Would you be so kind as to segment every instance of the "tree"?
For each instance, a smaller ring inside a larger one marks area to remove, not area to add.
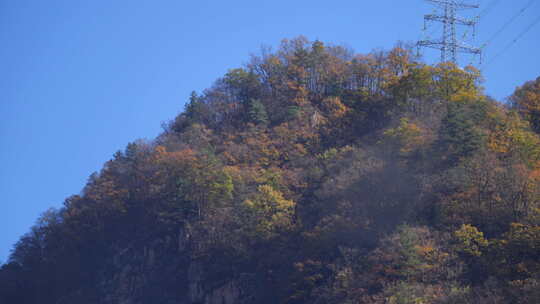
[[[458,160],[470,156],[474,153],[482,146],[484,137],[481,131],[476,124],[476,120],[479,116],[473,107],[463,102],[450,102],[447,106],[447,114],[443,119],[441,124],[438,141],[435,142],[435,147],[442,155],[442,160],[450,164],[455,164]]]
[[[256,99],[251,99],[250,101],[248,115],[249,121],[257,125],[259,124],[263,125],[267,125],[269,121],[267,113],[264,105],[260,100]]]
[[[284,198],[281,192],[268,185],[261,185],[257,187],[257,192],[250,198],[244,201],[248,216],[248,227],[253,227],[255,233],[255,237],[270,238],[283,231],[288,231],[292,229],[294,225],[294,215],[295,203]]]
[[[522,117],[530,123],[531,127],[535,132],[540,133],[540,76],[536,80],[527,82],[522,86],[517,88],[513,95],[510,98],[511,108],[516,110],[520,113]]]
[[[481,256],[483,251],[487,248],[488,242],[484,237],[483,233],[477,230],[476,227],[467,224],[463,224],[461,228],[453,233],[456,240],[457,251],[470,257],[477,257]]]

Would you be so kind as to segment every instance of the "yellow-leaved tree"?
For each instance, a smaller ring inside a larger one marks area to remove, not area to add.
[[[291,200],[286,199],[281,192],[268,185],[261,185],[257,187],[257,192],[250,198],[243,202],[247,210],[248,216],[245,220],[249,221],[249,225],[253,230],[248,233],[253,234],[266,239],[270,238],[280,232],[292,229],[294,225],[294,216],[295,202]]]

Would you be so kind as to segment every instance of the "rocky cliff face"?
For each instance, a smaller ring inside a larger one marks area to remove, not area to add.
[[[104,278],[101,285],[105,303],[118,304],[152,303],[152,299],[160,298],[160,303],[189,304],[193,303],[206,304],[224,304],[247,303],[253,298],[250,294],[250,286],[253,275],[247,274],[240,275],[236,278],[224,278],[220,280],[208,280],[214,275],[205,266],[203,262],[191,258],[190,248],[191,244],[190,235],[186,229],[180,229],[175,236],[164,236],[148,241],[143,241],[130,247],[119,250],[111,262],[111,268],[103,273]]]
[[[246,297],[243,290],[242,286],[246,283],[241,280],[233,279],[219,286],[207,286],[205,283],[205,273],[204,266],[197,262],[192,262],[189,267],[188,277],[189,285],[189,303],[220,304],[225,304],[244,303],[240,300]]]

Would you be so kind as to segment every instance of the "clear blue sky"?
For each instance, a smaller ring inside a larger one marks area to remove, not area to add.
[[[50,207],[59,207],[68,195],[79,193],[90,173],[99,170],[115,151],[123,149],[128,142],[141,138],[154,138],[160,131],[160,124],[172,118],[180,111],[192,90],[201,91],[231,68],[239,67],[264,45],[277,46],[281,39],[304,35],[309,38],[345,45],[363,53],[375,48],[390,48],[397,41],[415,41],[420,37],[424,14],[432,12],[432,7],[422,0],[386,0],[372,1],[350,0],[329,1],[286,0],[261,1],[233,0],[226,1],[182,0],[114,0],[63,0],[0,0],[0,161],[2,165],[0,173],[0,261],[5,261],[12,246],[43,211]],[[485,70],[486,92],[500,100],[511,94],[515,87],[540,75],[538,52],[540,45],[540,24],[536,26]],[[530,0],[499,1],[483,0],[481,4],[497,3],[481,20],[477,42],[484,42]],[[487,62],[540,15],[540,0],[535,2],[487,47]],[[427,53],[428,60],[432,60],[436,53]]]

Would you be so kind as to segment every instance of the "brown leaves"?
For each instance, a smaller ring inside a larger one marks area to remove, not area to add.
[[[528,121],[535,132],[540,133],[540,77],[535,80],[527,82],[522,86],[516,89],[515,93],[509,98],[512,103],[512,107],[518,111],[521,115],[524,118]]]

